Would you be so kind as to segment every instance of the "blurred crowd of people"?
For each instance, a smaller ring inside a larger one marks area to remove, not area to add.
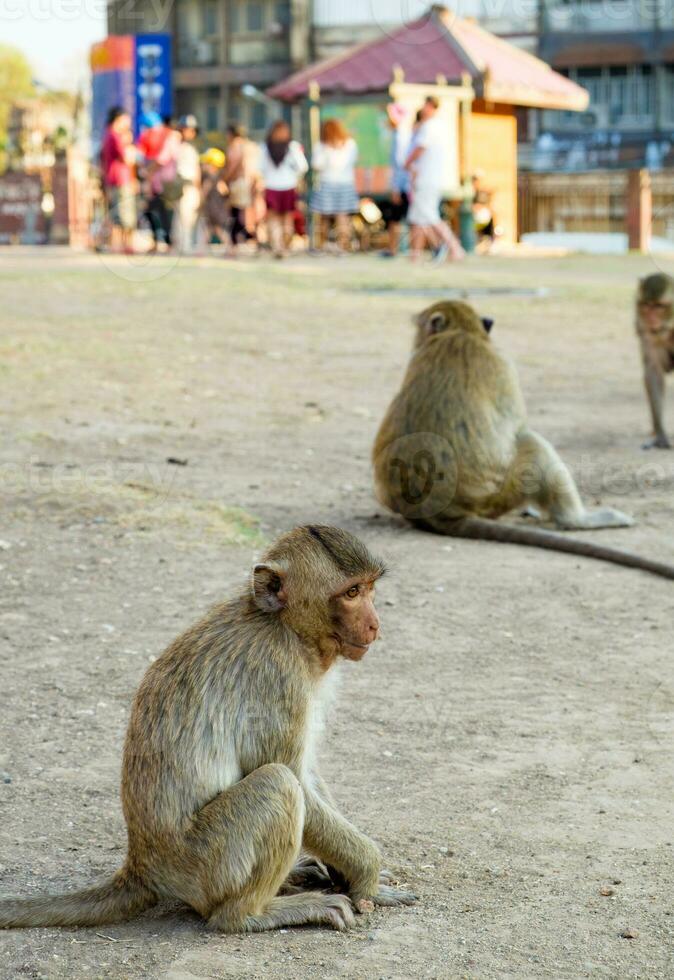
[[[100,164],[105,210],[96,235],[97,249],[133,253],[136,229],[144,226],[151,235],[151,251],[202,254],[216,243],[227,257],[268,247],[276,258],[285,258],[296,244],[307,246],[307,208],[313,218],[317,246],[342,253],[352,249],[354,215],[364,215],[366,220],[385,221],[389,246],[382,254],[389,257],[399,254],[403,224],[409,224],[409,255],[416,261],[429,248],[436,262],[461,259],[465,253],[441,211],[448,164],[445,137],[438,117],[439,102],[430,96],[412,121],[404,107],[393,103],[386,109],[392,136],[390,196],[380,209],[371,201],[364,203],[356,190],[358,146],[339,118],[324,119],[310,161],[285,120],[274,122],[261,146],[248,139],[242,127],[228,126],[224,148],[214,147],[198,152],[199,124],[192,114],[185,115],[175,122],[150,112],[142,118],[139,138],[134,140],[131,119],[121,107],[111,108],[100,152]],[[483,238],[495,237],[489,192],[479,185],[478,175],[473,178],[475,221]],[[311,190],[303,207],[302,200],[308,173],[312,173]]]

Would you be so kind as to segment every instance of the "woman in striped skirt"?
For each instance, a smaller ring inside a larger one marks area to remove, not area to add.
[[[327,237],[326,222],[329,229],[330,219],[334,218],[339,248],[347,250],[350,242],[350,215],[359,212],[360,204],[355,185],[355,166],[358,155],[358,146],[339,119],[326,119],[321,128],[321,141],[315,146],[312,157],[312,168],[320,180],[312,195],[311,210],[320,217],[324,241]]]

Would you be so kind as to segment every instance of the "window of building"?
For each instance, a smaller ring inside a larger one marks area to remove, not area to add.
[[[265,104],[259,103],[254,103],[251,108],[250,117],[250,128],[254,131],[261,131],[267,128],[267,108]]]
[[[214,131],[219,129],[219,106],[217,102],[209,101],[206,106],[206,116],[205,127],[207,131]]]
[[[205,36],[212,36],[217,35],[219,31],[218,16],[218,5],[216,0],[206,0],[203,10],[203,28]]]
[[[228,122],[234,124],[240,124],[242,120],[242,105],[239,97],[231,96],[229,100],[228,109]]]
[[[274,22],[285,28],[289,27],[291,18],[290,2],[287,0],[279,0],[281,1],[274,4]]]
[[[590,103],[589,112],[594,114],[596,128],[607,128],[612,127],[641,129],[651,127],[654,122],[655,90],[655,78],[649,65],[638,66],[617,66],[597,68],[582,68],[570,70],[569,76],[586,88],[590,95]]]
[[[241,12],[239,0],[230,0],[228,7],[228,15],[229,21],[228,26],[230,32],[236,34],[241,30],[241,18],[240,14]]]
[[[272,15],[276,6],[280,7],[287,6],[288,10],[287,16],[289,21],[290,9],[290,4],[270,4],[270,0],[230,0],[229,11],[229,28],[231,34],[262,33],[266,28],[266,22]]]
[[[183,2],[178,2],[177,5],[176,18],[177,36],[180,41],[184,41],[189,36],[189,10],[187,5]]]
[[[264,28],[264,10],[262,2],[249,2],[246,6],[246,30],[252,33],[261,32]]]

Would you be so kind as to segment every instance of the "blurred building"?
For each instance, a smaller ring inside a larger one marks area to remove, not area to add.
[[[79,104],[78,99],[68,93],[44,91],[39,90],[37,95],[15,101],[10,109],[7,131],[6,162],[8,168],[34,172],[53,165],[58,154],[65,154],[66,148],[74,141]]]
[[[193,111],[206,131],[222,130],[229,121],[245,124],[254,138],[262,135],[268,125],[269,108],[263,101],[244,97],[242,85],[265,89],[302,67],[360,42],[374,39],[386,31],[414,21],[429,12],[429,0],[176,0],[171,4],[158,4],[153,0],[108,0],[108,29],[110,34],[132,34],[169,31],[174,38],[176,106],[179,113]],[[474,16],[490,30],[508,38],[512,42],[535,51],[537,36],[537,0],[530,0],[523,15],[521,0],[457,0],[453,8],[461,17]]]
[[[124,0],[108,0],[108,29],[110,34],[131,34],[145,32],[166,31],[173,34],[175,103],[177,113],[194,112],[205,131],[220,131],[230,122],[245,124],[253,136],[261,135],[268,125],[268,108],[264,102],[245,98],[241,91],[243,85],[264,89],[308,62],[311,49],[310,0],[176,0],[171,4],[158,6],[151,0],[136,0],[131,5]]]
[[[674,6],[660,1],[624,0],[606,4],[597,0],[540,0],[540,14],[538,55],[555,68],[583,86],[590,94],[590,105],[586,114],[542,113],[539,118],[531,163],[537,169],[592,169],[598,167],[632,167],[645,165],[654,169],[674,162]]]

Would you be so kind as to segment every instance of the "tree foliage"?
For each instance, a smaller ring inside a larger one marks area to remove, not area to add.
[[[11,107],[15,101],[32,95],[34,91],[32,77],[32,71],[29,63],[21,51],[8,45],[0,44],[0,143],[4,144],[6,140],[7,128]]]

